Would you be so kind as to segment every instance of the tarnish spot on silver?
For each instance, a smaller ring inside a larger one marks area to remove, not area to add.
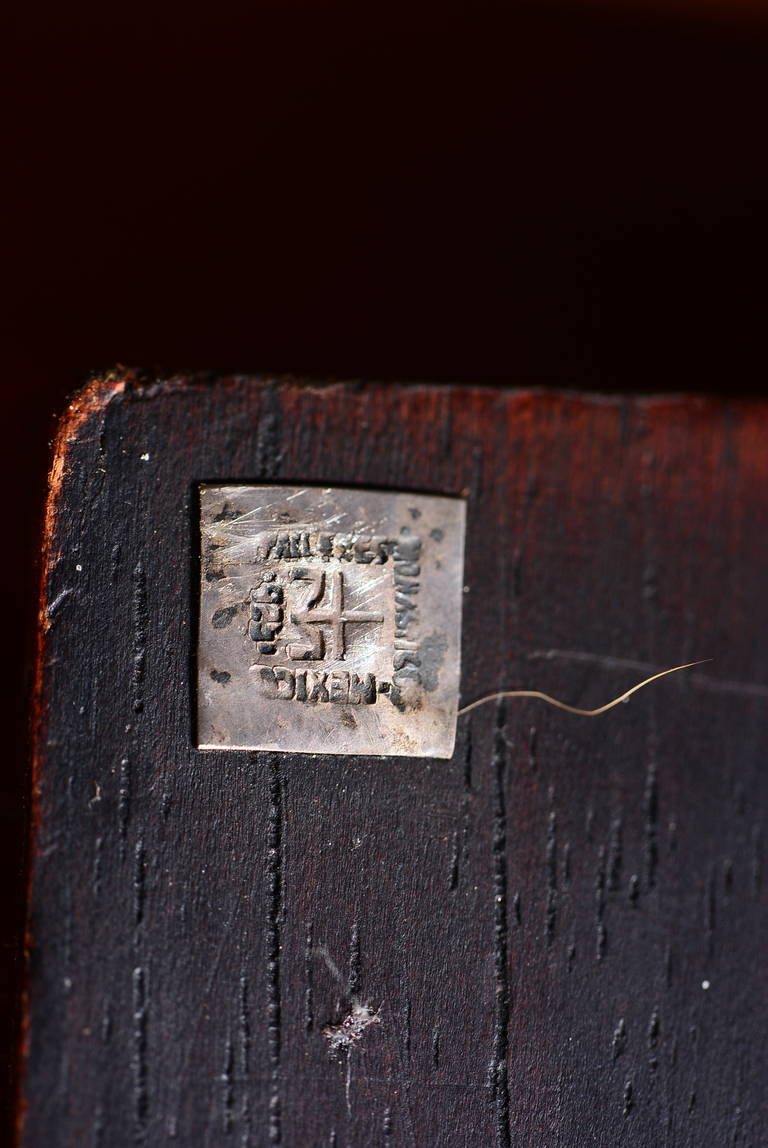
[[[448,644],[445,634],[441,632],[434,632],[422,640],[420,648],[422,684],[425,691],[432,694],[438,687],[439,675],[444,659]]]

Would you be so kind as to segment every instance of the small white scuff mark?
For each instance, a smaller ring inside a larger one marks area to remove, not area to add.
[[[329,1049],[332,1056],[345,1055],[346,1059],[345,1095],[348,1114],[352,1116],[351,1099],[352,1065],[352,1052],[367,1029],[373,1024],[381,1023],[381,1005],[376,1009],[354,997],[349,1011],[338,1024],[325,1026],[323,1033],[329,1043]]]
[[[381,1005],[378,1009],[358,1000],[354,1000],[349,1011],[338,1024],[325,1026],[323,1033],[328,1040],[330,1051],[334,1053],[345,1051],[349,1052],[360,1039],[369,1026],[375,1023],[381,1023]]]
[[[345,1090],[347,1110],[351,1117],[352,1052],[358,1045],[363,1035],[371,1025],[382,1023],[381,1016],[383,1001],[376,1009],[356,996],[349,997],[350,1006],[339,1023],[325,1026],[322,1031],[328,1042],[330,1055],[335,1057],[342,1055],[346,1057],[346,1071]],[[339,984],[343,984],[343,979],[339,970],[325,946],[321,945],[314,949],[323,959],[334,978]]]
[[[61,591],[54,600],[49,603],[46,608],[46,629],[50,626],[55,615],[66,600],[75,593],[74,588],[68,587]]]
[[[150,456],[149,452],[145,452],[140,455],[140,460],[145,462],[150,460]]]

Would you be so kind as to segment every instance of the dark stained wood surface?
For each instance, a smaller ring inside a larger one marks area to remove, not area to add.
[[[72,406],[58,438],[47,524],[47,570],[43,590],[22,1142],[26,1148],[157,1146],[343,1146],[758,1145],[765,1142],[766,1012],[764,822],[768,780],[768,598],[768,406],[684,399],[600,400],[463,387],[336,385],[242,379],[150,378],[118,374],[98,380]],[[219,480],[380,486],[468,497],[462,701],[505,687],[535,687],[582,706],[600,705],[656,669],[710,655],[715,662],[654,685],[600,719],[581,719],[528,700],[489,704],[462,718],[452,761],[196,751],[192,746],[195,588],[194,483]],[[381,1010],[348,1057],[331,1058],[325,1027],[340,1022],[357,1002]]]

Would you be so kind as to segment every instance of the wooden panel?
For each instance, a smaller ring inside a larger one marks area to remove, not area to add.
[[[599,400],[462,387],[328,386],[244,379],[147,379],[117,374],[97,381],[74,403],[59,433],[48,514],[42,617],[23,1143],[28,1148],[74,1145],[359,1145],[758,1144],[765,1122],[765,902],[760,831],[766,801],[768,504],[766,499],[768,408],[685,399]],[[420,490],[468,497],[462,701],[502,687],[530,686],[583,706],[599,705],[658,668],[710,655],[715,663],[656,684],[598,720],[583,719],[528,701],[493,702],[460,719],[456,754],[449,762],[211,751],[192,749],[191,704],[194,676],[195,482],[272,480]],[[325,1030],[357,1003],[381,1010],[349,1054],[332,1059]]]

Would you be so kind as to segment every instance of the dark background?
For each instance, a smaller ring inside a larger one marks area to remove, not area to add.
[[[765,392],[768,12],[762,4],[730,3],[436,3],[331,5],[316,1],[242,5],[26,6],[16,12],[5,149],[7,332],[3,340],[7,527],[3,598],[10,639],[2,701],[7,753],[0,786],[4,942],[1,992],[6,1017],[18,993],[26,773],[25,722],[36,592],[35,558],[52,420],[90,369],[115,365],[538,385],[605,391],[687,391],[750,394]]]

